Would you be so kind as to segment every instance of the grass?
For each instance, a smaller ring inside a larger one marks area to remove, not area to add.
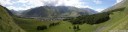
[[[59,21],[41,21],[34,19],[29,19],[21,18],[13,17],[16,23],[17,24],[22,28],[28,32],[38,32],[37,27],[38,26],[46,25],[47,27],[50,23],[54,23]]]
[[[12,18],[4,7],[0,6],[0,32],[26,32],[20,28],[17,24],[15,24]]]
[[[59,25],[51,27],[45,30],[39,32],[74,32],[73,29],[70,29],[69,27],[73,28],[72,27],[72,24],[68,22],[62,21]]]
[[[104,27],[104,28],[99,31],[102,32],[108,32],[112,30],[123,30],[121,29],[125,30],[128,28],[125,29],[123,28],[127,26],[124,26],[128,24],[128,17],[126,13],[128,13],[126,11],[128,10],[125,10],[123,11],[112,12],[114,13],[110,15],[111,19],[108,21],[104,23],[100,24],[99,23],[99,28]]]

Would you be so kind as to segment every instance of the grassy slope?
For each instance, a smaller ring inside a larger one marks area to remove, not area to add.
[[[127,14],[123,13],[126,11],[120,11],[122,12],[119,11],[117,12],[113,12],[115,13],[110,15],[111,19],[108,21],[104,23],[100,24],[98,24],[100,29],[97,29],[98,31],[103,32],[107,32],[111,30],[115,30],[115,27],[118,27],[116,29],[122,30],[118,28],[121,27],[123,27],[121,28],[126,27],[122,25],[126,25],[128,22],[127,23],[128,19],[128,18]],[[122,24],[123,22],[124,24]],[[124,23],[124,22],[125,22],[126,23]]]
[[[81,25],[81,29],[83,29],[77,32],[108,32],[112,30],[127,30],[128,29],[127,25],[128,27],[127,23],[128,25],[128,14],[127,16],[128,10],[127,12],[128,7],[126,8],[125,9],[125,10],[118,11],[116,12],[112,12],[114,13],[110,15],[110,20],[109,20],[105,22],[100,24],[90,25],[87,24]]]
[[[126,10],[128,10],[128,6],[127,6],[124,11],[120,12],[119,13],[119,14],[116,12],[118,15],[114,15],[117,16],[119,16],[115,18],[120,20],[114,20],[117,22],[113,23],[113,25],[110,25],[107,29],[103,30],[105,32],[111,30],[128,30],[128,26],[127,28],[128,24],[127,26],[128,22],[128,14],[127,16],[128,11]],[[113,17],[114,17],[115,16],[113,16]]]
[[[18,26],[14,23],[12,18],[2,6],[0,6],[0,19],[1,17],[0,22],[0,32],[26,32],[23,30]]]
[[[21,29],[22,28],[28,32],[38,32],[36,28],[37,28],[37,26],[47,25],[48,27],[49,24],[55,22],[54,23],[59,21],[52,21],[54,22],[49,21],[41,21],[33,19],[29,19],[21,18],[13,17],[17,25],[18,24],[20,27],[21,25]]]
[[[44,25],[50,25],[48,24],[55,22],[59,22],[57,21],[40,21],[33,19],[27,19],[19,18],[15,18],[15,21],[18,25],[19,23],[19,27],[20,26],[25,30],[28,32],[64,32],[62,31],[67,32],[73,32],[73,30],[68,28],[72,26],[71,23],[63,21],[61,21],[59,25],[54,26],[47,28],[49,29],[44,30],[40,30],[40,31],[36,29],[38,25],[39,26]]]
[[[123,1],[114,5],[113,6],[106,9],[101,12],[103,12],[112,11],[110,10],[121,8],[126,7],[128,3],[128,0],[123,0]]]

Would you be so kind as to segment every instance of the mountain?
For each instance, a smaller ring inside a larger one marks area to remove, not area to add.
[[[114,5],[113,6],[106,9],[101,12],[105,12],[110,11],[115,9],[122,8],[126,7],[128,3],[127,4],[128,1],[127,0],[123,0],[123,1]]]
[[[88,14],[94,14],[98,13],[98,12],[89,8],[80,8],[82,9],[88,12],[90,13]]]
[[[11,10],[9,11],[15,16],[20,16],[23,11],[19,11]]]
[[[56,6],[58,7],[52,6],[40,6],[42,7],[38,7],[27,10],[22,13],[22,16],[25,17],[74,17],[82,15],[86,15],[95,14],[97,12],[94,12],[94,10],[88,8],[84,8],[82,9],[74,7],[66,6]]]
[[[26,32],[23,30],[16,24],[15,23],[12,17],[11,18],[12,13],[6,8],[0,5],[0,32]]]

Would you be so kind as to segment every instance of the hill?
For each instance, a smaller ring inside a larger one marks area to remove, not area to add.
[[[23,30],[16,24],[15,23],[13,20],[13,18],[11,16],[10,12],[8,11],[9,10],[4,7],[0,5],[0,32],[26,32]]]
[[[102,11],[103,12],[111,11],[119,8],[123,8],[127,6],[128,2],[127,4],[128,1],[127,0],[123,0],[123,1],[112,6]]]

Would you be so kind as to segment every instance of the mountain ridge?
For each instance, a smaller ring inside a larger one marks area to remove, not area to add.
[[[88,8],[76,8],[76,7],[70,7],[70,6],[57,6],[56,8],[55,6],[41,6],[41,7],[32,8],[32,9],[30,9],[23,12],[23,14],[22,15],[23,17],[47,17],[48,16],[48,17],[76,17],[76,16],[80,16],[80,15],[90,15],[90,14],[94,14],[98,12],[94,12],[94,10]],[[93,11],[93,12],[92,11]],[[32,15],[31,15],[32,14]]]

